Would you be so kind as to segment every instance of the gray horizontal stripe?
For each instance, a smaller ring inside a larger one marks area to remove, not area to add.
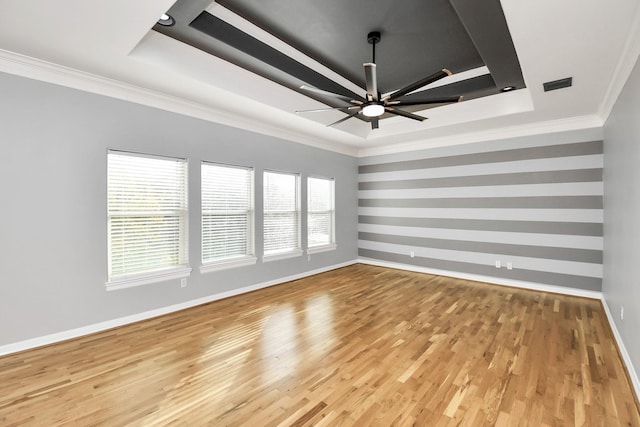
[[[358,214],[365,215],[399,217],[414,217],[437,218],[494,220],[516,221],[547,221],[570,222],[603,223],[603,210],[599,209],[487,209],[423,208],[392,208],[358,207]]]
[[[361,240],[409,246],[481,253],[500,254],[533,258],[548,259],[598,264],[602,264],[602,251],[598,250],[521,245],[498,243],[465,241],[418,237],[389,235],[376,233],[358,232],[359,240]]]
[[[417,218],[387,217],[360,215],[358,219],[360,224],[368,224],[411,227],[490,231],[534,233],[590,236],[603,237],[603,225],[599,223],[551,222],[541,221],[507,221],[472,219]]]
[[[504,269],[497,269],[492,266],[488,266],[464,262],[417,257],[411,258],[406,255],[363,249],[359,249],[358,256],[367,258],[448,271],[517,280],[533,283],[537,283],[581,289],[595,291],[602,291],[602,279],[598,278],[566,274],[558,273],[545,272],[533,270],[519,269],[508,270]]]
[[[377,164],[359,166],[359,173],[370,173],[405,170],[421,169],[489,163],[507,162],[512,161],[537,159],[578,156],[603,153],[603,146],[602,141],[591,141],[587,142],[526,148],[460,155]]]
[[[501,208],[524,209],[603,209],[603,203],[602,196],[548,196],[544,197],[509,197],[487,198],[432,198],[410,199],[359,199],[358,206],[363,207],[404,208],[492,208],[497,209]]]
[[[401,189],[428,188],[465,187],[509,185],[536,184],[580,182],[602,182],[602,168],[594,168],[592,169],[562,170],[558,171],[527,172],[485,175],[479,175],[451,177],[402,180],[359,182],[358,186],[359,190],[378,190]]]

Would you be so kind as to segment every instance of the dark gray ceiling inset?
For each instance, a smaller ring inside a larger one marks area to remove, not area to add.
[[[383,37],[376,47],[377,82],[380,93],[394,91],[444,68],[459,73],[486,65],[492,74],[477,77],[423,91],[419,98],[463,95],[465,100],[499,93],[504,86],[512,86],[517,89],[525,87],[519,63],[506,23],[499,0],[404,0],[400,1],[386,0],[295,0],[217,0],[217,7],[224,7],[361,87],[365,87],[363,63],[371,62],[371,47],[366,38],[370,31],[379,31]],[[172,27],[154,26],[155,30],[334,107],[346,106],[344,102],[321,94],[299,90],[301,83],[354,98],[353,93],[316,70],[310,68],[204,10],[211,4],[210,0],[178,0],[169,11],[177,23]]]
[[[206,34],[254,58],[304,82],[313,86],[321,88],[331,92],[338,92],[350,97],[358,96],[333,81],[275,49],[216,17],[206,12],[202,12],[196,19],[189,24],[193,28]]]
[[[523,79],[519,62],[506,22],[502,8],[499,1],[457,0],[450,0],[452,4],[488,68],[496,84],[499,89],[510,87],[516,89],[524,88],[525,84]]]
[[[361,87],[365,84],[362,63],[371,62],[371,46],[367,40],[367,34],[372,31],[380,31],[382,38],[376,49],[376,59],[380,92],[387,92],[400,88],[445,67],[456,73],[483,66],[484,62],[452,6],[448,0],[321,0],[262,0],[219,0],[218,3],[272,34]]]

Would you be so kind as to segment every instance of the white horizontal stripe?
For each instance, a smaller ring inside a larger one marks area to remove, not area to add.
[[[521,269],[591,277],[602,278],[602,265],[597,264],[524,257],[512,256],[500,254],[492,254],[417,247],[359,240],[359,248],[407,255],[407,263],[410,259],[409,255],[412,250],[416,257],[432,258],[443,260],[465,262],[474,264],[494,266],[497,259],[505,266],[510,261],[515,269]]]
[[[400,236],[430,238],[465,241],[496,243],[522,245],[582,249],[603,250],[603,238],[594,236],[583,236],[548,234],[468,230],[410,227],[369,224],[358,224],[358,231]]]
[[[525,160],[506,162],[488,163],[409,170],[358,174],[360,182],[401,180],[427,178],[451,177],[513,173],[582,169],[603,168],[603,154],[554,158]]]
[[[603,195],[603,182],[586,182],[584,183],[563,183],[541,184],[513,185],[439,188],[405,189],[365,190],[359,190],[359,199],[404,199],[427,198],[492,197],[523,197],[556,196]]]
[[[390,217],[431,218],[454,219],[475,219],[498,220],[529,221],[578,222],[603,223],[603,211],[599,209],[487,209],[475,208],[471,209],[453,208],[395,208],[373,207],[358,207],[358,215]]]

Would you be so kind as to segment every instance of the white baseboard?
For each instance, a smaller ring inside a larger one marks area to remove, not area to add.
[[[295,280],[358,263],[357,259],[341,263],[302,273],[228,291],[152,310],[77,328],[0,346],[0,356],[27,350],[99,332],[132,323],[156,317],[177,311],[249,292]]]
[[[605,299],[602,297],[602,303],[612,331],[622,358],[625,365],[638,401],[640,401],[640,378],[635,370],[631,357],[627,351],[620,333],[618,330],[611,312]]]
[[[602,292],[585,290],[581,289],[521,281],[509,279],[486,276],[456,272],[423,267],[386,261],[377,260],[365,258],[361,258],[357,261],[364,264],[373,265],[404,270],[437,275],[487,283],[497,285],[561,294],[565,295],[576,296],[594,299],[602,299]]]

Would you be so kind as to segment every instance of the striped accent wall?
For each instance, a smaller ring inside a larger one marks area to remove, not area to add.
[[[361,158],[359,168],[359,257],[440,270],[595,291],[601,291],[603,247],[603,143],[600,129],[486,142]],[[496,261],[500,261],[502,268],[496,268]]]

